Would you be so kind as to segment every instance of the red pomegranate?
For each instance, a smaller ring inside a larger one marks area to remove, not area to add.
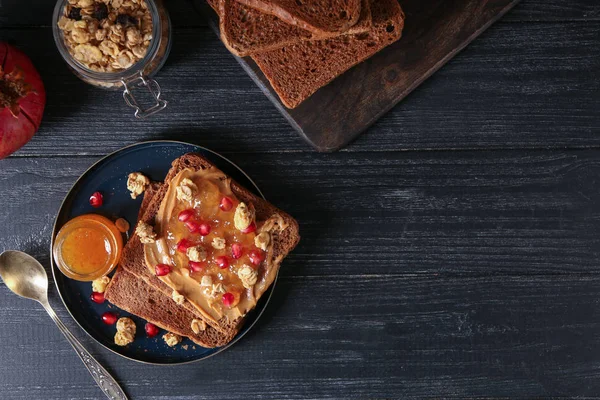
[[[219,256],[215,258],[216,265],[217,264],[221,269],[225,269],[229,267],[229,261],[227,257],[225,256]]]
[[[223,304],[227,307],[228,307],[232,306],[235,300],[235,296],[231,293],[227,292],[228,293],[223,294],[222,299]]]
[[[155,325],[151,323],[147,322],[145,325],[145,329],[146,333],[149,338],[155,337],[159,332],[159,328]]]
[[[242,257],[243,251],[243,246],[239,243],[234,243],[232,246],[232,256],[234,259],[238,259]]]
[[[185,222],[189,220],[195,215],[195,211],[192,209],[188,209],[181,211],[178,216],[178,220],[182,222]]]
[[[195,244],[191,241],[187,239],[184,238],[179,241],[176,246],[177,251],[178,251],[185,254],[187,252],[188,248],[194,246]]]
[[[46,101],[46,95],[43,83],[39,74],[28,57],[23,53],[5,42],[0,42],[0,159],[7,157],[27,143],[33,136],[38,129],[41,122]]]
[[[221,199],[219,207],[222,211],[226,212],[230,211],[233,207],[233,203],[231,199],[225,196]]]
[[[257,227],[256,228],[256,224],[254,221],[245,229],[241,231],[246,234],[249,233],[255,232]]]
[[[98,304],[100,304],[104,303],[105,299],[104,294],[102,293],[96,292],[92,292],[91,296],[90,297],[91,300]]]
[[[164,276],[168,275],[171,271],[171,266],[170,266],[166,264],[157,264],[155,267],[155,272],[156,276]]]

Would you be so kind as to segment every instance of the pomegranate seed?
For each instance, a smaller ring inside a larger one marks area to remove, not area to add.
[[[178,220],[181,222],[185,222],[187,221],[194,216],[195,212],[193,209],[188,209],[181,211],[178,216]]]
[[[115,313],[111,312],[105,312],[101,317],[103,322],[108,325],[112,325],[116,323],[117,321],[117,316]]]
[[[211,226],[207,223],[201,223],[199,226],[198,230],[197,232],[201,234],[199,235],[206,236],[210,233],[211,229]]]
[[[189,240],[184,238],[179,241],[176,246],[177,250],[178,251],[182,253],[186,253],[188,248],[193,246],[195,244]]]
[[[191,272],[201,272],[205,266],[205,263],[203,262],[199,262],[189,261],[188,265]]]
[[[98,192],[93,193],[90,198],[89,201],[90,205],[96,208],[101,207],[103,204],[103,196],[101,192],[97,191]]]
[[[242,257],[243,253],[243,246],[239,243],[234,243],[232,246],[232,256],[234,259],[238,259]]]
[[[166,264],[158,264],[155,266],[155,270],[156,276],[163,276],[168,275],[171,271],[171,266],[170,266]]]
[[[261,264],[261,263],[264,259],[264,253],[259,249],[254,249],[250,251],[249,256],[250,260],[253,264],[257,266]]]
[[[223,304],[228,307],[232,305],[235,299],[234,295],[232,293],[226,292],[228,293],[223,294],[222,299]]]
[[[241,231],[246,234],[248,233],[251,233],[256,231],[256,226],[255,222],[253,222],[245,229]]]
[[[233,203],[231,199],[227,197],[223,197],[220,202],[219,207],[221,210],[227,212],[231,210],[233,206]]]
[[[151,338],[155,336],[159,333],[159,328],[155,325],[149,322],[145,324],[145,331],[148,337]]]
[[[225,269],[229,267],[229,262],[226,256],[220,256],[215,258],[215,260],[217,264],[221,269]]]
[[[191,233],[197,233],[200,228],[200,224],[198,222],[189,220],[191,221],[189,221],[185,222],[185,225]]]
[[[90,299],[94,302],[98,304],[100,304],[104,303],[105,299],[104,294],[102,293],[96,292],[92,292]]]

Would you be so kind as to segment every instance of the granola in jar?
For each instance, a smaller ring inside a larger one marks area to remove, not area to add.
[[[98,72],[116,72],[126,70],[145,57],[152,40],[153,25],[152,16],[145,0],[67,0],[62,14],[57,23],[58,27],[62,32],[63,39],[67,49],[73,58],[87,69]]]
[[[53,15],[52,31],[57,49],[73,73],[85,82],[99,88],[111,90],[122,90],[125,103],[135,109],[135,118],[145,118],[167,108],[168,102],[163,99],[160,86],[154,77],[166,62],[171,46],[171,23],[166,9],[162,0],[57,0]],[[144,93],[144,98],[135,97],[140,93]]]

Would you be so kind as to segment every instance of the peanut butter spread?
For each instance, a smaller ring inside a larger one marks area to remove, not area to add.
[[[153,275],[157,264],[171,265],[171,273],[158,277],[172,289],[183,295],[207,320],[216,322],[225,317],[232,322],[251,310],[276,277],[277,269],[272,266],[282,260],[273,258],[273,241],[257,240],[263,249],[256,247],[255,238],[263,233],[270,237],[272,233],[285,229],[287,225],[281,216],[275,215],[263,223],[257,223],[257,231],[244,233],[237,227],[242,225],[246,227],[254,221],[254,213],[243,213],[244,224],[240,224],[240,211],[236,212],[241,202],[231,191],[230,180],[216,168],[197,171],[186,169],[175,176],[171,182],[156,217],[154,231],[157,235],[156,242],[144,244],[145,262]],[[233,203],[233,207],[219,207],[225,196]],[[247,221],[247,216],[251,217],[251,221]],[[235,244],[236,251],[232,250]]]

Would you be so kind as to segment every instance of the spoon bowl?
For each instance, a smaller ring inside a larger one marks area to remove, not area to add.
[[[47,302],[48,280],[46,272],[42,265],[33,257],[25,253],[18,251],[6,251],[0,255],[0,276],[8,288],[17,295],[37,301],[41,303]]]

